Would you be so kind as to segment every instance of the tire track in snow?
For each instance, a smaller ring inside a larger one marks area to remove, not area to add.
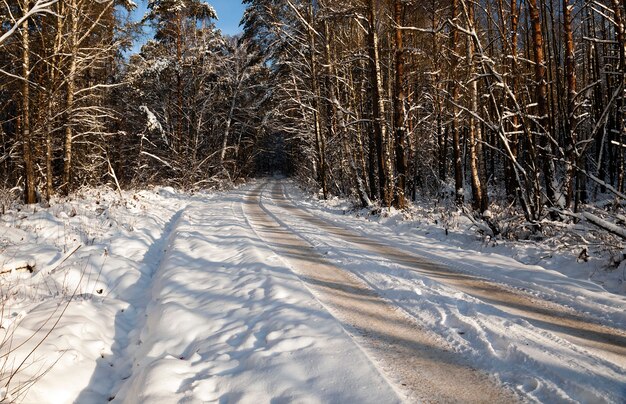
[[[316,245],[322,245],[350,259],[350,255],[340,251],[344,248],[356,251],[356,255],[385,263],[392,263],[397,267],[394,271],[409,270],[434,281],[423,286],[425,295],[441,293],[442,287],[449,290],[444,293],[458,292],[459,304],[467,302],[477,307],[483,314],[500,311],[521,319],[520,326],[527,320],[529,338],[551,345],[584,359],[579,363],[571,363],[574,368],[591,375],[603,368],[607,373],[606,379],[597,379],[593,386],[595,393],[586,390],[584,383],[579,386],[574,378],[566,377],[546,388],[559,392],[561,387],[559,383],[569,386],[573,394],[584,401],[596,401],[604,386],[615,393],[622,389],[614,383],[625,374],[626,332],[615,327],[606,326],[587,316],[553,302],[548,302],[492,281],[459,271],[430,257],[426,258],[413,251],[400,250],[376,239],[320,218],[307,210],[286,202],[283,184],[275,183],[272,190],[273,204],[288,213],[290,217],[300,219],[320,230],[303,230],[300,235]],[[521,352],[506,350],[506,339],[502,340],[497,332],[493,334],[496,323],[477,321],[472,316],[459,313],[459,318],[446,307],[439,307],[424,295],[419,304],[440,314],[442,323],[464,319],[470,322],[464,326],[479,334],[487,330],[488,334],[477,340],[486,343],[482,348],[501,358],[504,364],[509,356],[526,364],[533,363],[540,367],[544,365]],[[545,387],[522,384],[517,387],[531,396]],[[407,307],[392,294],[391,299],[411,315],[420,318],[421,314]],[[572,361],[570,357],[556,355],[544,349],[543,354],[555,361]],[[379,288],[353,267],[353,273],[374,288]],[[558,380],[561,376],[546,367],[545,372]],[[480,347],[472,345],[473,355],[480,351]],[[317,237],[325,233],[337,238]],[[439,332],[448,331],[438,323]],[[455,341],[454,335],[445,339]],[[505,327],[516,326],[505,322]],[[561,397],[568,397],[564,391]],[[518,383],[514,379],[508,382]]]
[[[626,331],[604,325],[573,310],[552,302],[545,301],[492,281],[472,275],[462,273],[432,259],[424,257],[412,252],[406,252],[374,240],[370,240],[352,231],[318,217],[307,211],[295,208],[293,204],[277,201],[278,206],[289,211],[299,218],[364,250],[373,252],[382,257],[458,290],[506,312],[523,318],[538,328],[555,333],[566,340],[584,347],[596,354],[626,369]],[[286,198],[284,188],[281,192],[274,188],[274,195],[277,199]]]
[[[420,328],[415,321],[380,297],[370,287],[350,273],[337,267],[316,252],[313,246],[291,230],[265,207],[261,198],[262,186],[250,192],[244,211],[256,233],[271,246],[273,250],[287,260],[305,284],[364,348],[366,352],[410,402],[472,402],[509,403],[517,401],[513,393],[495,384],[487,375],[477,371],[464,362],[440,339],[435,337],[428,331]]]

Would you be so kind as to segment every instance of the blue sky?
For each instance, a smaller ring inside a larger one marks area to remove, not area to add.
[[[223,33],[231,35],[237,34],[241,31],[238,25],[243,15],[244,7],[239,0],[209,0],[206,2],[214,7],[219,18],[216,22],[216,26],[221,29]],[[135,0],[138,6],[138,7],[132,14],[134,20],[140,20],[146,11],[147,0]]]
[[[239,23],[243,15],[244,7],[239,0],[211,0],[207,2],[212,5],[215,9],[219,18],[216,24],[222,31],[223,33],[231,35],[239,33],[240,31]]]

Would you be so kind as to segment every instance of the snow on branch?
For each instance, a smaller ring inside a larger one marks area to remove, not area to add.
[[[27,11],[22,17],[15,21],[9,30],[4,33],[0,38],[0,47],[25,21],[34,16],[40,14],[51,14],[56,16],[57,14],[52,11],[51,7],[59,1],[57,0],[37,0],[30,10]]]
[[[141,154],[145,155],[154,159],[161,162],[162,163],[167,167],[173,170],[175,170],[175,168],[170,164],[161,158],[153,154],[149,153],[145,151],[141,151]]]
[[[146,114],[147,122],[147,129],[150,131],[156,131],[162,134],[163,130],[163,129],[161,124],[156,116],[147,106],[143,105],[139,107],[139,109]]]
[[[587,212],[582,212],[582,216],[588,221],[594,224],[599,227],[604,229],[626,240],[626,229],[606,220],[603,219],[591,213]]]
[[[589,212],[575,213],[567,210],[551,209],[560,214],[569,216],[575,218],[579,220],[585,220],[594,225],[613,234],[626,240],[626,228],[621,227],[609,221]]]

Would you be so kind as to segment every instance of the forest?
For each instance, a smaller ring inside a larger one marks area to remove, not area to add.
[[[336,403],[484,402],[489,403],[624,403],[626,373],[626,0],[0,0],[0,403]],[[241,21],[238,35],[224,34],[217,10]]]
[[[6,192],[20,193],[26,203],[35,203],[88,186],[107,184],[120,189],[164,183],[186,189],[205,188],[281,171],[318,190],[320,197],[347,196],[363,207],[402,207],[422,198],[448,199],[466,211],[487,233],[500,234],[504,218],[517,214],[528,231],[541,232],[544,221],[586,221],[624,238],[623,217],[626,134],[626,0],[246,0],[241,36],[228,37],[215,28],[215,9],[200,0],[150,0],[143,21],[131,21],[128,12],[137,6],[130,0],[4,0],[0,5],[0,181]],[[152,35],[136,54],[131,51],[144,26]]]

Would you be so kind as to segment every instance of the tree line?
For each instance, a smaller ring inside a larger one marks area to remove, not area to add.
[[[200,187],[249,174],[256,163],[254,145],[263,132],[261,123],[254,113],[263,96],[259,84],[267,72],[252,45],[224,35],[214,27],[215,11],[210,5],[198,0],[150,0],[143,21],[131,21],[128,14],[136,5],[128,0],[20,0],[0,3],[1,33],[0,54],[0,179],[4,188],[18,187],[24,191],[24,200],[29,203],[68,193],[83,186],[111,183],[116,187],[141,186],[152,183],[170,183],[183,187]],[[134,40],[140,38],[141,27],[147,27],[151,37],[136,53],[131,52]]]
[[[214,26],[215,10],[200,0],[148,0],[148,12],[141,23],[150,27],[154,37],[135,54],[126,57],[139,24],[128,21],[127,12],[135,6],[126,0],[23,0],[1,4],[0,73],[2,100],[0,106],[0,171],[5,187],[20,186],[28,203],[84,185],[112,181],[119,187],[165,181],[192,188],[282,168],[317,187],[324,198],[333,195],[352,196],[363,206],[405,207],[409,201],[428,196],[451,199],[498,232],[489,208],[495,202],[512,206],[536,229],[544,219],[578,218],[586,203],[608,200],[603,206],[619,207],[624,197],[626,130],[626,41],[625,36],[626,0],[244,0],[243,34],[235,39],[221,34]]]
[[[355,195],[365,207],[377,200],[384,206],[404,207],[407,200],[423,195],[448,195],[459,204],[470,204],[477,217],[489,218],[491,201],[514,203],[528,223],[538,225],[546,216],[557,219],[568,213],[575,215],[582,205],[601,196],[619,201],[624,197],[625,73],[625,1],[613,0],[357,0],[337,2],[326,0],[244,0],[250,6],[244,19],[246,36],[261,43],[275,73],[273,122],[289,141],[290,152],[311,157],[310,164],[295,167],[299,175],[317,182],[324,196],[331,194]]]

